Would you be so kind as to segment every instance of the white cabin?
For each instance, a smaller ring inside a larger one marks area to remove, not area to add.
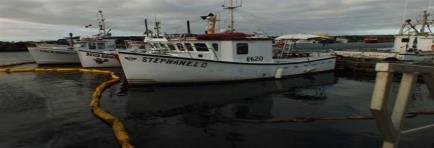
[[[116,40],[114,39],[109,39],[91,38],[84,38],[79,42],[81,46],[80,47],[81,49],[94,50],[115,50],[116,48]]]
[[[395,52],[403,53],[420,52],[433,52],[434,50],[434,36],[430,35],[424,36],[413,36],[415,35],[407,36],[403,36],[397,35],[396,37],[395,35],[394,48]]]
[[[222,61],[240,62],[261,63],[269,63],[273,62],[272,55],[272,40],[267,38],[255,38],[243,33],[219,33],[213,34],[201,35],[196,38],[174,39],[169,41],[167,45],[169,49],[169,54],[174,56],[190,58],[213,60]]]

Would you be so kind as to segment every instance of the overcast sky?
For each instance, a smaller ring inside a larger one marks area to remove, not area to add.
[[[228,24],[228,12],[220,7],[225,0],[0,0],[0,41],[47,40],[62,38],[71,32],[77,35],[91,35],[98,31],[94,28],[83,28],[88,24],[96,24],[97,11],[102,10],[106,17],[108,25],[114,36],[137,35],[143,35],[144,29],[144,18],[148,18],[150,25],[156,17],[162,24],[162,31],[169,33],[181,33],[186,32],[185,21],[190,19],[193,33],[202,33],[205,29],[205,22],[198,17],[212,12],[219,14],[221,27]],[[432,0],[408,0],[407,11],[404,11],[406,0],[244,0],[241,8],[237,9],[235,15],[237,31],[248,32],[256,32],[261,31],[271,35],[279,35],[289,33],[325,33],[333,35],[352,34],[397,34],[404,13],[407,19],[417,17],[420,12],[427,10]],[[429,12],[434,12],[431,8]]]

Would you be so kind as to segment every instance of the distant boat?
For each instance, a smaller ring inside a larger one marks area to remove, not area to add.
[[[363,59],[390,60],[410,61],[421,62],[427,62],[432,63],[434,58],[434,34],[426,31],[426,29],[430,30],[430,26],[434,21],[430,20],[427,11],[423,11],[422,19],[414,23],[409,19],[404,22],[398,34],[395,35],[393,48],[388,50],[383,50],[349,51],[334,51],[338,57],[344,57]],[[379,42],[380,40],[373,38],[369,39],[368,42]]]
[[[37,47],[28,47],[28,50],[32,57],[38,65],[39,64],[67,64],[80,63],[77,53],[74,49],[78,46],[81,46],[79,45],[74,45],[70,46],[66,45],[43,44],[39,44],[35,46]]]
[[[368,36],[364,38],[363,42],[366,43],[382,43],[386,42],[393,41],[393,38],[391,38],[384,36]]]

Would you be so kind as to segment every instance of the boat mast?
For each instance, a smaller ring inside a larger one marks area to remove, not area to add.
[[[421,25],[420,33],[423,34],[425,33],[425,28],[428,24],[429,26],[428,21],[429,13],[425,10],[424,12],[423,10],[423,14],[421,22],[422,27]]]
[[[158,39],[160,34],[160,30],[161,26],[160,28],[160,22],[158,21],[157,20],[155,16],[155,24],[154,28],[156,31],[156,36]]]
[[[230,26],[228,26],[230,30],[228,31],[232,32],[235,31],[234,20],[234,10],[242,6],[242,0],[240,0],[240,4],[238,4],[238,0],[236,0],[235,5],[234,4],[233,0],[230,0],[230,6],[225,6],[227,5],[223,4],[224,9],[228,9],[230,11],[231,15],[230,18],[231,16],[231,21]]]
[[[102,11],[100,10],[97,15],[101,16],[99,17],[97,21],[98,21],[99,29],[99,35],[101,35],[106,36],[107,34],[105,20],[104,16]]]

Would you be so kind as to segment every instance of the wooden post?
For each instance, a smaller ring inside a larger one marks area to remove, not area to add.
[[[429,91],[432,98],[434,99],[434,79],[433,75],[425,74],[423,75],[422,76],[424,81]]]
[[[383,138],[387,141],[391,141],[391,142],[395,141],[396,137],[395,139],[396,132],[393,126],[392,122],[387,111],[387,105],[391,83],[393,77],[393,73],[387,72],[378,72],[377,75],[372,99],[371,106],[370,106],[372,114],[376,117],[376,121],[379,129],[383,134]]]

